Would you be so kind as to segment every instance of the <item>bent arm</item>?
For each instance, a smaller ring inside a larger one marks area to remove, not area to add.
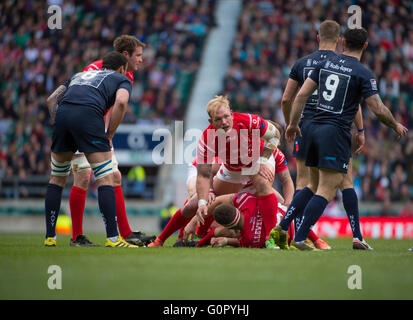
[[[127,108],[127,104],[129,99],[129,94],[128,90],[121,88],[117,90],[115,102],[111,114],[107,131],[107,135],[109,139],[112,139],[114,135],[116,130],[121,122],[123,118]]]
[[[378,94],[374,94],[366,99],[365,100],[367,104],[370,109],[377,117],[382,123],[391,128],[396,131],[397,122],[393,116],[391,112],[383,103],[379,95]]]
[[[294,184],[290,175],[289,170],[284,170],[277,175],[282,185],[282,187],[284,198],[284,205],[289,206],[293,198],[294,194]]]
[[[54,121],[58,105],[58,101],[62,98],[67,89],[68,88],[64,85],[60,85],[46,100],[46,104],[48,108],[52,125]]]
[[[198,197],[198,201],[203,200],[207,201],[208,200],[208,196],[211,185],[211,172],[212,164],[203,164],[197,163],[197,173],[196,186],[196,190]]]

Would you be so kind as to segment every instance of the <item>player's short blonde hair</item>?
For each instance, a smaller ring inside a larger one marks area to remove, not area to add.
[[[207,112],[210,118],[212,118],[215,116],[217,109],[223,105],[225,105],[230,111],[229,100],[226,96],[220,95],[219,95],[209,101],[206,107]]]
[[[340,26],[336,21],[330,20],[325,20],[320,24],[319,31],[320,41],[323,42],[328,42],[332,43],[336,42],[340,35]]]

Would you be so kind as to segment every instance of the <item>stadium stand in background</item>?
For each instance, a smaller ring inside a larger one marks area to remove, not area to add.
[[[283,124],[283,117],[281,109],[281,98],[293,63],[299,58],[308,54],[317,49],[316,35],[319,24],[326,19],[333,19],[340,23],[343,31],[347,28],[348,8],[352,3],[362,7],[362,25],[369,33],[368,47],[362,58],[362,62],[369,66],[377,78],[380,94],[384,99],[384,103],[390,108],[396,119],[409,128],[413,128],[413,3],[409,1],[335,1],[334,5],[329,1],[251,1],[245,0],[231,54],[231,63],[224,81],[223,92],[230,97],[233,109],[242,112],[258,113],[264,118],[271,118]],[[367,108],[363,108],[363,112],[366,140],[366,146],[364,154],[353,159],[354,180],[355,188],[361,201],[383,202],[384,206],[390,208],[392,202],[406,202],[409,197],[413,197],[413,132],[409,132],[409,137],[396,144],[392,131],[380,123]],[[288,156],[289,166],[293,176],[295,175],[294,158],[290,157],[293,149],[282,147]],[[397,214],[390,209],[389,214]]]
[[[50,165],[51,130],[45,99],[55,88],[71,76],[112,49],[113,39],[122,34],[133,34],[147,45],[144,51],[145,68],[136,73],[131,99],[123,124],[167,124],[175,119],[182,120],[193,80],[198,67],[204,39],[213,22],[214,1],[156,1],[148,0],[136,2],[128,1],[56,1],[12,1],[0,4],[0,159],[0,197],[8,198],[37,196],[44,197],[44,179],[38,177],[47,175]],[[49,30],[46,23],[48,5],[58,5],[63,9],[63,30]],[[147,186],[153,186],[157,172],[156,168],[148,168]],[[32,182],[26,186],[27,177]],[[124,168],[125,174],[129,168]]]
[[[51,1],[47,3],[60,5],[63,11],[63,30],[49,30],[46,23],[47,13],[45,1],[28,1],[0,2],[0,198],[44,196],[44,179],[49,171],[50,159],[51,130],[45,99],[55,88],[73,74],[111,50],[114,38],[121,34],[133,34],[148,45],[144,50],[145,68],[136,74],[129,106],[123,124],[149,124],[168,125],[173,120],[183,120],[193,81],[200,64],[204,40],[215,23],[213,16],[216,1],[198,0],[150,1]],[[316,49],[316,34],[318,25],[325,19],[334,19],[342,25],[343,32],[347,25],[347,8],[352,4],[361,5],[363,15],[362,25],[369,31],[369,45],[361,60],[368,65],[377,77],[380,94],[397,119],[409,128],[413,127],[413,4],[409,1],[335,1],[334,5],[326,0],[286,1],[279,0],[267,1],[245,0],[231,52],[231,63],[223,84],[222,92],[229,95],[233,109],[239,112],[251,112],[282,123],[281,98],[292,64],[298,58]],[[353,160],[355,186],[361,201],[382,203],[384,208],[391,208],[392,203],[406,203],[408,198],[413,196],[413,132],[400,143],[394,143],[394,135],[375,118],[371,112],[364,108],[364,123],[366,130],[366,152]],[[146,186],[152,190],[158,172],[156,167],[146,167]],[[288,158],[290,170],[294,177],[295,165],[290,150],[284,144],[282,148]],[[123,174],[128,172],[129,168],[121,168]]]

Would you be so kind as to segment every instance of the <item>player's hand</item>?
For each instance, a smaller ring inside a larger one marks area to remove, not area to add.
[[[273,182],[275,177],[273,172],[268,166],[264,164],[260,164],[260,166],[258,174],[265,178],[266,179],[271,182]]]
[[[290,124],[287,128],[285,133],[285,137],[288,142],[294,142],[296,135],[300,136],[301,138],[301,131],[298,125],[292,125]]]
[[[212,237],[210,242],[212,247],[222,247],[226,246],[228,241],[226,237],[214,237],[213,239]]]
[[[193,237],[194,233],[195,235],[197,223],[197,219],[195,218],[196,219],[192,219],[185,227],[183,231],[183,241],[185,242],[187,241],[189,237]]]
[[[356,143],[358,147],[356,151],[355,149],[355,154],[358,155],[361,153],[363,148],[364,148],[365,142],[365,138],[364,131],[362,132],[358,132],[356,135]]]
[[[196,214],[197,218],[197,225],[199,226],[203,225],[205,221],[205,217],[207,216],[208,212],[207,205],[201,205],[197,210]]]
[[[397,123],[395,128],[394,129],[395,133],[397,134],[397,138],[398,140],[402,137],[407,135],[408,129],[401,124],[402,123]]]

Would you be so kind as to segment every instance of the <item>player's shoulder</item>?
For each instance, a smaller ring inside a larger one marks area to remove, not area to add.
[[[255,128],[256,126],[261,124],[261,120],[262,118],[258,115],[247,113],[241,113],[233,112],[233,121],[239,125],[239,126],[241,130],[243,126],[247,129]]]
[[[102,64],[103,60],[97,60],[93,62],[84,68],[83,71],[87,71],[96,70],[102,69]]]
[[[233,205],[240,209],[246,205],[248,203],[252,201],[255,203],[257,201],[257,197],[254,195],[250,193],[246,192],[242,192],[235,194],[233,198]]]

